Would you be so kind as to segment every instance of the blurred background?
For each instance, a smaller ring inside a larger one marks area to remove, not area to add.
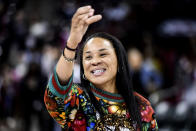
[[[91,4],[97,13],[101,13],[104,17],[101,21],[90,26],[87,35],[100,31],[107,32],[118,37],[126,48],[131,69],[132,69],[134,89],[141,94],[150,100],[155,111],[160,131],[196,131],[196,14],[196,0],[104,0],[100,1],[96,0],[9,0],[0,0],[0,131],[61,131],[61,129],[49,115],[44,105],[43,100],[44,91],[46,87],[48,79],[51,74],[69,35],[71,18],[76,9],[83,5]],[[79,67],[76,61],[74,76],[74,81],[79,83]]]

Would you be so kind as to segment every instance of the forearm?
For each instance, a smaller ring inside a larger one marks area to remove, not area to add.
[[[63,55],[61,55],[61,56],[58,62],[57,61],[56,71],[58,78],[61,83],[61,84],[65,84],[69,79],[72,75],[74,64],[74,62],[72,62],[66,61]],[[71,59],[75,57],[76,52],[75,51],[71,51],[66,48],[65,47],[64,52],[65,57],[70,58],[71,58]],[[73,44],[69,44],[69,42],[67,43],[69,47],[74,49],[77,47],[73,46],[78,44],[71,45]]]

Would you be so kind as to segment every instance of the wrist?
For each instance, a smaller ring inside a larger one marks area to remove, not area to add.
[[[62,54],[65,60],[66,61],[70,63],[74,62],[74,61],[76,58],[76,52],[75,51],[71,51],[65,47],[63,50]],[[67,51],[68,51],[68,52],[67,53]]]
[[[69,38],[67,41],[67,46],[72,49],[76,49],[78,45],[79,44]]]
[[[76,52],[75,51],[78,49],[76,48],[78,47],[74,48],[68,46],[70,45],[66,44],[65,48],[70,51]]]

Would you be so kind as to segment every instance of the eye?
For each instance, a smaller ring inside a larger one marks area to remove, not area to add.
[[[107,55],[108,54],[103,53],[99,55],[102,57],[103,57]]]
[[[85,59],[88,60],[92,59],[92,56],[86,56]]]

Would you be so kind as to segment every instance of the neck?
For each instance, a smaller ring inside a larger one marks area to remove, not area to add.
[[[116,86],[116,80],[113,80],[111,81],[101,85],[95,85],[95,87],[103,90],[111,93],[118,93]]]

